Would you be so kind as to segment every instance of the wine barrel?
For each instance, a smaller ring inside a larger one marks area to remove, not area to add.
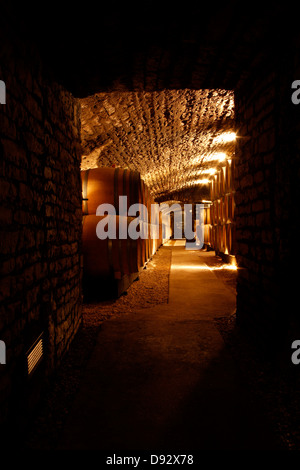
[[[213,179],[210,186],[210,197],[211,201],[214,201],[216,198],[216,179]]]
[[[228,160],[226,162],[226,192],[230,192],[231,190],[232,179],[231,178],[231,162],[230,164]]]
[[[225,194],[226,190],[226,166],[225,166],[221,168],[220,177],[221,175],[220,188],[221,196],[223,196]]]
[[[224,197],[224,223],[227,223],[229,219],[229,209],[230,199],[230,195],[228,194],[227,193]]]
[[[223,224],[225,220],[225,203],[224,196],[222,196],[220,201],[221,211],[220,210],[221,214],[221,224]]]
[[[216,205],[216,203],[215,200],[211,206],[211,215],[212,225],[215,225],[217,222]]]
[[[216,200],[219,196],[220,192],[220,179],[219,172],[217,172],[215,176],[215,198]]]
[[[210,228],[211,226],[206,224],[205,226],[204,224],[204,243],[205,245],[209,245],[211,244],[210,241]]]
[[[215,200],[214,203],[214,215],[215,220],[214,222],[216,226],[219,222],[219,205],[218,200]]]
[[[230,223],[226,225],[226,245],[228,253],[229,254],[233,253],[232,252],[232,223],[231,225]]]
[[[235,210],[234,194],[232,193],[230,193],[228,199],[228,219],[231,221],[235,220],[234,219],[234,208]]]
[[[226,225],[222,225],[221,228],[221,244],[220,251],[223,253],[227,252],[226,251]]]
[[[139,201],[138,201],[141,205],[140,210],[141,208],[140,213],[139,215],[141,219],[141,228],[142,232],[144,230],[145,222],[147,219],[145,208],[145,185],[143,180],[140,180],[140,188]],[[140,253],[140,265],[142,266],[145,264],[146,260],[146,241],[145,239],[141,237],[140,242],[141,246]]]
[[[158,247],[160,247],[162,245],[163,241],[163,236],[162,219],[162,214],[160,210],[159,215],[159,234]]]
[[[214,248],[217,252],[218,248],[218,228],[217,224],[214,228]]]
[[[222,199],[218,199],[218,222],[219,224],[222,223],[222,215],[223,217],[222,212],[223,212]]]
[[[114,206],[117,216],[125,210],[127,211],[132,204],[141,202],[142,191],[140,174],[138,172],[127,169],[105,167],[92,169],[81,171],[83,203],[83,215],[96,214],[97,207],[101,204],[110,204]],[[127,207],[119,207],[119,196],[127,196]]]
[[[225,251],[224,236],[224,232],[225,226],[223,225],[219,225],[216,227],[217,235],[216,245],[215,249],[220,252],[224,252]]]
[[[203,220],[204,218],[203,223],[206,224],[210,224],[211,222],[211,210],[209,206],[207,207],[205,207],[203,213]]]
[[[141,245],[141,239],[133,240],[128,237],[124,240],[118,239],[111,239],[107,238],[103,240],[99,239],[96,232],[96,228],[99,221],[105,218],[94,215],[88,215],[83,218],[82,248],[83,252],[83,271],[85,277],[98,278],[111,278],[120,279],[123,275],[138,272],[140,265],[141,253],[140,255]],[[119,232],[119,225],[121,221],[121,216],[115,216],[116,231],[117,237]],[[128,225],[135,218],[129,218],[122,216],[128,231]]]

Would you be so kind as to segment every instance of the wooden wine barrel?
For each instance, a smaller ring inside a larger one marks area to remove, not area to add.
[[[234,219],[234,212],[235,208],[234,195],[233,193],[230,193],[228,197],[228,219],[231,221],[235,220]]]
[[[223,196],[225,194],[226,190],[226,168],[225,166],[221,168],[220,177],[221,175],[220,182],[220,194]]]
[[[211,240],[211,245],[212,249],[216,250],[216,226],[213,225],[212,227]]]
[[[213,226],[214,222],[214,202],[210,207],[210,215],[211,223]]]
[[[226,245],[228,253],[228,254],[232,254],[232,224],[228,223],[226,226]]]
[[[149,205],[148,200],[149,194],[148,189],[146,185],[144,185],[144,205],[146,209],[146,217],[144,220],[144,230],[147,235],[147,236],[144,240],[144,252],[145,262],[147,262],[149,258],[149,229],[148,225],[149,221],[149,215],[148,211]]]
[[[220,202],[220,220],[221,224],[223,224],[225,219],[225,204],[224,197],[225,196],[221,197]]]
[[[144,225],[144,221],[146,220],[146,216],[145,209],[146,203],[145,184],[143,180],[141,180],[141,190],[140,201],[142,205],[141,208],[142,212],[140,215],[142,219],[143,227]],[[141,265],[143,266],[147,260],[146,255],[146,240],[142,238],[141,239]]]
[[[215,226],[218,222],[218,213],[217,202],[216,199],[213,203],[213,223]]]
[[[203,223],[206,224],[211,224],[211,209],[208,205],[208,207],[205,207],[203,211],[203,220],[204,218]]]
[[[133,240],[129,238],[123,240],[117,239],[108,239],[102,240],[98,238],[96,231],[97,224],[105,218],[94,215],[88,215],[83,218],[82,248],[83,252],[83,271],[85,277],[104,279],[110,278],[119,279],[124,274],[128,274],[138,272],[140,266],[141,252],[141,239]],[[119,231],[119,225],[121,221],[121,216],[115,216],[116,228],[117,236]],[[122,217],[127,227],[133,218]]]
[[[210,232],[209,237],[210,241],[209,239],[209,244],[212,248],[213,246],[213,227],[211,224],[209,227],[209,232]]]
[[[215,180],[212,180],[210,188],[210,195],[211,201],[215,201],[214,200],[216,196],[215,195]]]
[[[226,192],[230,192],[231,190],[231,162],[230,164],[228,160],[226,162]]]
[[[218,202],[218,223],[221,224],[222,222],[222,208],[223,210],[222,203],[222,199],[219,199]]]
[[[229,209],[230,199],[230,195],[228,194],[227,193],[224,197],[224,223],[227,223],[229,219]]]
[[[117,215],[121,213],[123,210],[127,210],[132,204],[141,202],[142,193],[140,173],[126,169],[105,167],[92,169],[81,171],[83,203],[83,215],[96,214],[97,207],[101,204],[110,204],[114,206]],[[127,196],[127,207],[119,207],[119,196]]]
[[[204,224],[204,243],[205,245],[209,245],[211,244],[210,241],[210,228],[211,226],[206,224],[205,226]]]
[[[159,227],[158,232],[159,230],[158,248],[162,245],[163,241],[162,230],[162,214],[163,213],[159,212],[159,219],[158,224],[159,222]]]
[[[151,237],[151,227],[152,223],[151,216],[151,204],[154,204],[154,200],[151,195],[150,191],[148,187],[145,187],[145,193],[146,195],[145,200],[145,204],[147,208],[148,216],[148,223],[147,232],[148,236],[147,239],[147,251],[146,249],[147,256],[147,260],[151,258],[153,254],[154,246],[154,241]]]
[[[215,219],[214,221],[215,225],[219,223],[219,207],[218,200],[215,200],[214,203],[214,219]]]
[[[215,199],[217,199],[218,198],[220,193],[220,189],[219,172],[217,172],[215,176]]]
[[[224,225],[226,224],[222,225],[221,230],[221,247],[220,251],[223,253],[227,252],[226,251],[226,225]]]

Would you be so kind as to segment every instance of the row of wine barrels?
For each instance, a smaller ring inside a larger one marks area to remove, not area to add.
[[[228,224],[212,226],[214,225],[204,225],[204,236],[205,244],[210,245],[215,251],[233,255],[235,254],[235,223],[228,223]]]
[[[233,178],[234,164],[234,160],[227,160],[225,166],[220,168],[211,184],[211,200],[213,201],[218,198],[224,195],[233,191]]]
[[[210,223],[214,225],[227,223],[228,222],[232,222],[234,219],[234,208],[235,210],[234,193],[229,193],[222,198],[214,200],[210,208]],[[209,219],[206,216],[207,224]]]
[[[141,216],[144,221],[159,224],[159,218],[155,221],[151,221],[151,205],[155,203],[148,188],[140,177],[138,172],[126,169],[103,167],[81,171],[83,202],[83,215],[96,214],[97,208],[100,204],[109,204],[113,205],[116,211],[116,215],[124,215],[133,204],[141,204],[141,208],[142,212]],[[119,196],[127,196],[127,206],[120,205]]]
[[[149,190],[137,172],[126,169],[102,167],[81,172],[83,203],[83,233],[82,237],[83,253],[83,275],[85,292],[98,290],[109,291],[116,285],[116,280],[120,280],[122,285],[124,279],[133,279],[132,274],[136,275],[162,244],[164,233],[168,232],[168,228],[162,225],[162,215],[159,211],[155,218],[151,220],[151,206],[154,202]],[[97,234],[97,227],[100,221],[106,222],[106,216],[96,214],[98,206],[102,204],[109,204],[114,207],[116,215],[111,215],[109,220],[115,222],[115,232],[108,237],[99,238]],[[139,215],[141,219],[139,226],[146,238],[140,236],[135,239],[128,234],[128,227]],[[126,225],[128,237],[123,240],[119,235],[120,225],[124,231]],[[136,213],[128,215],[129,209],[134,204],[140,204]],[[126,206],[121,198],[121,202],[125,205],[120,205],[119,196],[127,196]],[[152,234],[155,230],[157,238],[153,239]],[[99,288],[99,281],[102,287]]]
[[[203,223],[206,224],[211,224],[211,210],[210,206],[208,207],[204,207],[203,212]]]
[[[233,224],[227,224],[226,230],[227,228],[226,237],[226,242],[229,255],[230,254],[235,254],[236,238],[236,232],[235,234],[236,227],[235,223],[231,223]]]
[[[210,246],[211,246],[212,242],[211,241],[211,230],[212,226],[208,224],[205,224],[204,227],[204,244]]]
[[[119,239],[119,228],[122,221],[125,226],[128,234],[128,226],[135,218],[120,216],[111,216],[111,220],[115,225],[115,233],[116,237],[110,238],[108,237],[103,240],[98,237],[97,232],[97,224],[102,221],[106,223],[107,219],[106,216],[89,215],[83,217],[83,234],[82,238],[83,244],[83,263],[85,274],[91,277],[108,277],[112,275],[117,278],[123,275],[138,272],[140,268],[144,265],[145,261],[153,255],[161,244],[162,240],[162,233],[158,230],[159,239],[148,238],[144,239],[140,237],[136,239],[128,237],[124,239]],[[158,228],[150,225],[150,231]]]
[[[83,215],[96,214],[97,207],[101,204],[110,204],[114,206],[117,215],[122,214],[128,211],[129,207],[133,204],[142,202],[142,186],[139,172],[118,168],[103,167],[92,169],[81,171],[83,206]],[[127,196],[127,206],[120,206],[119,201],[119,196]]]

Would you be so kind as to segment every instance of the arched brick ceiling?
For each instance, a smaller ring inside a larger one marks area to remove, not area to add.
[[[192,194],[197,187],[197,196],[208,197],[208,184],[201,181],[211,179],[211,170],[219,165],[219,161],[214,159],[225,153],[229,159],[234,151],[234,142],[219,142],[223,134],[234,131],[234,103],[233,92],[226,90],[165,90],[158,92],[121,92],[99,93],[81,100],[82,110],[82,144],[83,150],[82,169],[113,165],[139,171],[154,196],[161,201],[175,196],[182,199],[186,193]]]

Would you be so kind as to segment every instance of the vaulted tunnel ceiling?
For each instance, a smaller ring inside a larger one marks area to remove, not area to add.
[[[232,137],[234,130],[234,101],[233,92],[221,89],[211,90],[184,90],[165,90],[157,92],[121,92],[99,93],[81,100],[82,112],[82,146],[83,150],[82,169],[86,169],[104,166],[115,166],[138,171],[155,198],[159,201],[173,199],[186,201],[209,197],[209,180],[213,177],[213,173],[225,158],[231,158],[234,151],[234,141]]]

